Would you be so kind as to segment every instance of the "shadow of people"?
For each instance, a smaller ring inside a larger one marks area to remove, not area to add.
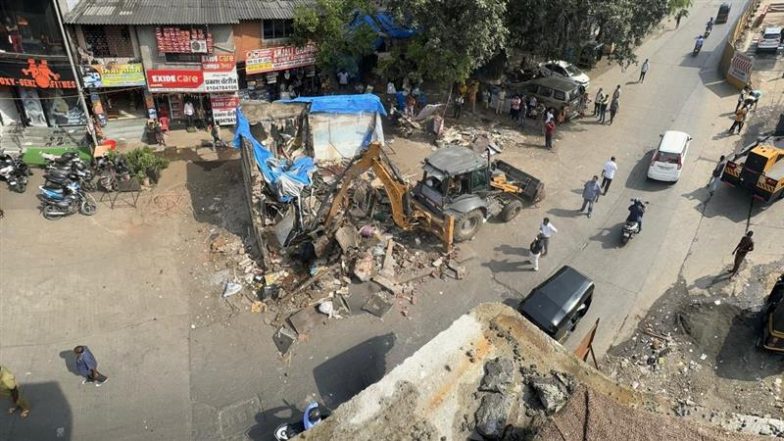
[[[621,240],[621,231],[625,222],[621,222],[612,226],[603,228],[589,239],[592,241],[598,241],[601,245],[603,249],[611,249],[624,246]]]
[[[274,431],[279,425],[295,422],[301,419],[304,409],[300,409],[296,406],[284,400],[283,405],[267,409],[257,414],[255,418],[256,423],[247,433],[248,438],[255,441],[274,441]]]
[[[77,376],[81,376],[78,371],[76,367],[76,355],[71,348],[67,350],[64,350],[59,353],[60,357],[64,360],[65,365],[68,371]]]
[[[582,203],[582,198],[580,198],[578,203],[575,209],[568,209],[556,208],[550,209],[547,213],[553,216],[558,217],[576,217],[581,216],[586,214],[579,210],[580,206]]]

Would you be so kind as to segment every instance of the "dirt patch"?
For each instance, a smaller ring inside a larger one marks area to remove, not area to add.
[[[660,298],[640,324],[636,333],[627,341],[611,349],[606,357],[607,369],[613,377],[635,389],[662,395],[680,404],[675,413],[686,414],[689,407],[710,409],[720,412],[781,417],[784,406],[779,375],[784,369],[784,360],[781,356],[760,350],[756,346],[762,320],[760,310],[781,264],[756,266],[738,280],[711,284],[704,292],[696,286],[689,287],[681,280]]]

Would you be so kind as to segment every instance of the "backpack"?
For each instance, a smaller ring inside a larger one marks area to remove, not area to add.
[[[529,247],[530,252],[533,254],[539,254],[542,250],[543,248],[542,243],[540,239],[536,238],[532,242]]]

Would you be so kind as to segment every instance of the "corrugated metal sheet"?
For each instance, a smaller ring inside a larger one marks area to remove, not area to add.
[[[198,24],[230,24],[237,23],[242,20],[279,19],[289,19],[293,17],[295,8],[299,6],[312,6],[315,0],[81,0],[72,11],[66,14],[65,22],[69,24],[96,25],[175,25]]]

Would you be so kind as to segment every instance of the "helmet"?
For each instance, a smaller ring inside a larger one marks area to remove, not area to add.
[[[308,418],[311,422],[315,422],[320,420],[321,418],[321,414],[318,405],[317,406],[313,408],[308,411]]]

